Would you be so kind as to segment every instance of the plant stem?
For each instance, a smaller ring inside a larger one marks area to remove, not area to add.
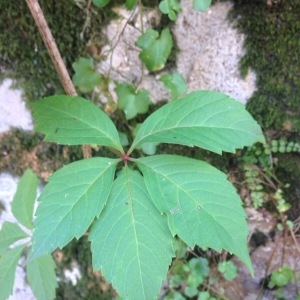
[[[29,8],[46,47],[51,58],[53,64],[60,78],[62,84],[67,95],[78,95],[72,81],[69,75],[63,60],[61,56],[55,41],[49,28],[47,22],[45,18],[42,10],[37,0],[25,0]]]
[[[53,64],[59,76],[64,89],[66,94],[72,96],[76,96],[77,94],[76,90],[67,70],[56,43],[54,38],[50,30],[46,20],[43,12],[37,0],[25,0],[33,17],[46,47],[51,58]],[[91,147],[88,145],[82,145],[83,155],[85,159],[91,157]]]

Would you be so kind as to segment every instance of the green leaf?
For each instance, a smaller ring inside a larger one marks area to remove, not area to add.
[[[126,133],[122,132],[119,132],[119,135],[122,146],[126,147],[127,146],[129,145],[129,141],[127,136]]]
[[[235,264],[231,261],[223,261],[225,262],[220,262],[218,265],[218,269],[223,275],[225,279],[229,281],[232,280],[237,277],[238,270]]]
[[[140,89],[139,91],[135,91],[135,89],[133,85],[127,84],[121,84],[117,83],[115,90],[117,94],[118,98],[118,108],[122,109],[124,112],[127,120],[134,118],[138,113],[146,113],[148,110],[149,106],[151,102],[149,97],[149,93],[148,91],[144,89]]]
[[[161,212],[167,215],[170,229],[173,235],[177,235],[186,243],[191,247],[198,245],[202,247],[209,247],[217,251],[224,249],[236,255],[246,264],[250,271],[253,271],[247,248],[247,238],[248,230],[245,218],[245,213],[241,205],[242,204],[233,186],[227,179],[226,175],[210,165],[204,162],[185,157],[173,155],[156,155],[137,159],[136,163],[143,173],[148,191],[154,203]]]
[[[126,9],[131,10],[136,6],[137,0],[126,0],[125,5]]]
[[[174,21],[177,19],[177,15],[181,10],[181,6],[178,0],[164,0],[160,2],[159,7],[160,11],[164,14],[168,14],[170,20]]]
[[[62,95],[58,95],[45,98],[33,104],[33,112],[36,125],[35,129],[45,135],[45,141],[56,142],[62,144],[72,145],[87,144],[94,144],[111,147],[123,152],[118,133],[113,123],[106,114],[95,105],[82,97],[77,97]]]
[[[94,0],[92,1],[94,5],[100,8],[101,8],[107,5],[110,1],[111,0]]]
[[[72,64],[72,66],[75,72],[72,79],[75,85],[83,92],[88,92],[93,91],[93,89],[97,86],[101,84],[101,75],[97,72],[96,72],[94,68],[93,59],[91,58],[87,59],[89,58],[80,57],[77,61]]]
[[[166,28],[161,31],[160,37],[157,31],[149,29],[138,39],[136,43],[142,50],[139,56],[141,60],[145,63],[146,67],[151,71],[158,71],[164,68],[164,66],[171,52],[172,47],[173,43],[172,37],[170,33],[169,28]]]
[[[31,287],[34,294],[38,300],[51,300],[55,298],[56,294],[55,290],[58,285],[56,279],[55,267],[56,267],[55,263],[51,255],[47,254],[40,257],[36,259],[29,261],[27,265],[27,276],[29,284]]]
[[[211,296],[209,292],[205,291],[203,292],[199,292],[197,300],[216,300],[216,298],[212,297]]]
[[[93,255],[93,269],[100,269],[107,281],[112,282],[113,286],[117,289],[119,295],[125,299],[143,299],[147,300],[156,298],[161,288],[162,281],[166,276],[171,259],[174,255],[172,243],[173,238],[167,226],[166,217],[160,214],[149,198],[145,186],[142,176],[137,172],[125,167],[114,183],[111,194],[108,202],[98,221],[94,225],[89,237],[91,241],[91,247]]]
[[[220,154],[222,151],[235,152],[235,149],[250,145],[256,142],[265,142],[264,137],[260,127],[252,117],[245,109],[244,105],[219,92],[211,91],[198,91],[189,94],[182,99],[168,103],[149,116],[144,122],[137,133],[130,150],[131,151],[138,146],[146,142],[161,142],[185,145],[188,146],[197,146]]]
[[[286,266],[282,266],[284,267],[280,267],[279,269],[272,272],[270,281],[269,286],[271,288],[275,287],[274,286],[278,287],[282,287],[287,285],[287,284],[291,282],[293,275],[294,274],[292,269]]]
[[[198,290],[197,287],[190,286],[186,286],[184,290],[184,294],[189,297],[191,298],[197,295],[198,294]]]
[[[141,148],[144,153],[148,155],[154,155],[156,153],[157,147],[157,143],[145,143],[141,145]]]
[[[137,148],[137,149],[142,150],[145,154],[150,155],[154,155],[156,152],[158,143],[145,143],[138,147]],[[135,136],[139,129],[142,124],[141,123],[137,123],[133,131],[133,136]]]
[[[205,258],[200,257],[198,258],[193,258],[189,260],[189,262],[190,272],[195,276],[193,277],[197,277],[203,278],[208,277],[209,273],[209,263],[207,259]]]
[[[14,248],[8,251],[1,255],[0,260],[0,300],[7,300],[11,293],[12,295],[15,276],[16,268],[22,252],[25,246],[23,245]]]
[[[30,259],[32,259],[55,250],[57,247],[62,248],[75,237],[77,238],[81,237],[91,224],[95,217],[100,214],[108,198],[111,188],[115,173],[116,165],[119,160],[99,157],[96,157],[75,162],[55,172],[50,178],[49,182],[44,189],[39,199],[40,203],[37,209],[33,239],[33,245]]]
[[[184,96],[187,92],[188,88],[186,82],[184,78],[180,73],[176,72],[172,74],[166,74],[160,77],[159,80],[163,83],[167,90],[171,93],[172,97],[173,100]]]
[[[11,244],[23,238],[27,237],[27,235],[17,224],[8,222],[4,222],[0,231],[0,254],[4,252]]]
[[[193,9],[197,11],[205,11],[209,8],[211,4],[211,0],[193,0]]]
[[[12,211],[17,220],[23,225],[31,230],[33,226],[32,222],[34,206],[38,184],[38,178],[35,173],[34,173],[29,169],[27,169],[22,177],[19,182],[12,204]]]

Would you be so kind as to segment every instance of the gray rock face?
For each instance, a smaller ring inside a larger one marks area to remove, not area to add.
[[[208,90],[216,90],[227,94],[239,101],[245,104],[256,89],[255,83],[256,79],[254,72],[250,72],[245,79],[241,78],[238,66],[240,58],[243,56],[244,52],[243,44],[244,40],[244,36],[238,33],[234,26],[226,19],[232,5],[230,2],[219,3],[213,6],[205,13],[197,12],[192,9],[192,1],[188,0],[181,1],[183,12],[179,14],[174,31],[175,37],[180,50],[177,61],[177,68],[186,79],[189,86],[189,90],[192,91],[199,89]]]
[[[177,63],[176,69],[186,78],[190,92],[199,89],[220,91],[229,95],[242,103],[246,103],[256,89],[255,84],[256,78],[254,72],[250,72],[245,79],[241,78],[238,67],[239,60],[244,53],[243,44],[244,38],[227,19],[227,15],[231,7],[231,2],[220,3],[213,6],[206,12],[197,12],[192,9],[192,1],[188,0],[181,1],[183,10],[179,15],[174,27],[173,32],[179,51],[177,55]],[[122,82],[140,83],[139,87],[149,89],[153,102],[170,97],[160,81],[156,81],[160,75],[153,75],[143,68],[138,56],[140,51],[134,44],[141,34],[140,18],[135,14],[118,7],[117,12],[120,16],[120,20],[113,20],[104,31],[109,40],[113,40],[112,45],[104,47],[103,52],[108,57],[99,64],[99,72],[109,74],[112,79]],[[143,19],[143,26],[145,31],[153,23],[160,19],[160,13],[154,10],[144,12]]]
[[[26,130],[32,130],[33,126],[32,119],[30,113],[25,106],[25,102],[21,98],[22,92],[19,90],[9,88],[13,82],[9,79],[5,79],[0,86],[0,132],[4,132],[10,129],[10,127],[17,127]]]

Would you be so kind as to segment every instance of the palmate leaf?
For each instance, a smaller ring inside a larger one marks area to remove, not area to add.
[[[17,224],[9,222],[4,222],[0,231],[0,254],[4,252],[11,244],[19,240],[28,236]]]
[[[47,97],[33,104],[33,112],[36,123],[35,129],[45,135],[45,141],[55,142],[66,145],[94,144],[111,147],[123,152],[118,133],[113,123],[105,113],[95,105],[84,98],[64,95],[53,96]]]
[[[185,157],[173,155],[158,155],[136,159],[136,162],[144,175],[145,183],[152,200],[160,211],[167,215],[169,226],[173,235],[177,234],[186,243],[191,247],[197,244],[204,247],[209,247],[218,251],[224,249],[238,256],[247,266],[252,272],[252,267],[247,248],[247,236],[248,232],[247,225],[245,218],[245,213],[241,205],[241,201],[232,185],[227,179],[225,174],[208,164],[204,162]]]
[[[27,275],[28,281],[33,292],[37,299],[38,300],[51,300],[55,298],[55,290],[58,285],[56,279],[55,267],[56,267],[55,263],[50,253],[42,256],[28,262],[26,272],[27,270]]]
[[[102,273],[109,282],[111,282],[123,299],[137,300],[147,300],[156,299],[161,287],[162,281],[166,276],[171,259],[174,255],[172,243],[173,238],[168,228],[166,216],[161,215],[149,198],[142,176],[138,172],[130,170],[126,167],[114,182],[110,198],[103,212],[93,227],[89,237],[91,241],[91,247],[93,255],[93,265],[94,269],[100,269]]]
[[[12,295],[15,276],[16,268],[21,255],[23,250],[25,246],[23,245],[22,245],[9,250],[0,256],[0,300],[7,300],[11,293]]]
[[[99,216],[108,198],[111,188],[115,173],[116,165],[119,160],[99,157],[79,161],[72,163],[56,172],[50,177],[50,181],[46,186],[39,198],[40,203],[37,210],[33,238],[33,244],[30,259],[32,259],[47,253],[51,253],[57,246],[61,248],[73,239],[81,237],[88,228],[96,216]]]
[[[17,190],[14,196],[12,204],[12,211],[17,220],[23,225],[31,230],[33,226],[32,222],[33,218],[34,202],[35,204],[38,183],[38,179],[37,175],[33,173],[30,169],[27,169],[24,174],[20,180],[18,184]]]
[[[264,142],[264,137],[260,127],[252,117],[245,109],[244,105],[219,92],[211,91],[198,91],[189,94],[183,98],[179,100],[171,102],[157,110],[146,119],[140,128],[129,151],[146,142],[170,143],[191,146],[197,146],[220,154],[222,151],[235,152],[235,149],[250,145],[256,142]]]

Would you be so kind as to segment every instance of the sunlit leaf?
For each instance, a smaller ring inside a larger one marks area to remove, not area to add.
[[[238,256],[247,266],[252,272],[252,268],[247,247],[247,239],[248,229],[241,201],[232,185],[227,179],[226,175],[210,165],[204,162],[185,157],[173,155],[157,155],[141,158],[136,161],[144,176],[146,185],[152,200],[160,211],[167,215],[170,229],[173,235],[177,234],[181,239],[191,247],[197,245],[211,248],[220,251],[224,249]]]
[[[58,247],[61,248],[73,239],[81,237],[89,227],[96,216],[99,216],[108,198],[111,188],[115,173],[116,165],[119,160],[99,157],[96,157],[75,162],[68,165],[59,170],[52,175],[49,182],[44,189],[39,199],[40,203],[37,210],[33,238],[32,252],[30,258],[32,259],[47,253],[50,253]]]
[[[17,188],[12,204],[12,211],[17,220],[23,225],[31,230],[33,225],[32,223],[33,217],[34,202],[35,204],[38,183],[38,179],[36,175],[29,169],[27,169],[22,177],[19,182]]]
[[[35,129],[45,135],[45,141],[57,142],[57,143],[70,145],[89,144],[94,144],[111,147],[123,152],[118,133],[113,123],[103,111],[95,105],[82,97],[75,97],[62,95],[53,96],[47,97],[33,104],[33,113],[36,124]]]
[[[166,216],[161,215],[149,198],[142,177],[138,172],[125,168],[113,184],[112,192],[108,202],[98,221],[94,225],[90,234],[91,245],[93,256],[93,266],[95,270],[100,270],[108,282],[112,282],[113,286],[117,289],[119,295],[125,299],[155,299],[159,293],[163,279],[165,278],[174,253],[172,245],[172,236],[168,228],[166,220]]]
[[[51,255],[47,254],[30,261],[27,264],[27,269],[26,267],[28,281],[31,288],[34,294],[38,300],[50,300],[55,299],[56,294],[55,290],[58,285],[57,283],[55,269],[56,266]]]
[[[189,94],[183,98],[169,103],[165,105],[149,116],[144,122],[137,133],[134,140],[130,151],[142,144],[146,142],[160,142],[185,145],[190,146],[197,146],[221,154],[222,151],[233,152],[238,148],[242,148],[257,142],[265,142],[264,137],[260,127],[252,117],[245,109],[244,105],[219,92],[209,91],[198,91]]]

